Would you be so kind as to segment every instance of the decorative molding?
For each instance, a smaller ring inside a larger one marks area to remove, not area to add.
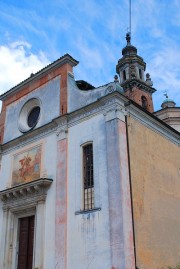
[[[95,115],[107,113],[105,112],[110,110],[115,108],[118,106],[120,110],[124,107],[124,102],[126,101],[126,97],[121,94],[117,91],[115,91],[103,97],[102,97],[92,104],[89,105],[81,109],[70,114],[69,113],[68,122],[68,127],[70,127],[90,118],[95,116]],[[118,98],[121,96],[123,98]]]
[[[66,139],[68,134],[68,128],[66,127],[67,128],[63,127],[65,128],[58,128],[56,132],[56,137],[57,135],[58,140]]]
[[[112,86],[114,85],[111,85],[107,87],[105,93],[108,94],[114,91],[115,91],[115,87]]]
[[[146,126],[155,132],[165,137],[175,144],[179,146],[180,144],[180,136],[176,130],[173,131],[170,127],[171,126],[166,126],[163,121],[161,123],[161,120],[157,118],[157,119],[149,113],[147,113],[137,107],[130,102],[126,104],[126,107],[128,107],[127,112],[128,110],[128,115],[132,116],[133,117],[144,125]]]
[[[0,151],[0,155],[2,153],[6,153],[13,150],[20,148],[18,147],[23,147],[33,142],[33,143],[47,136],[57,132],[61,129],[68,128],[63,126],[67,126],[68,119],[67,115],[64,115],[54,119],[49,123],[36,129],[30,131],[21,136],[6,143],[1,145]]]
[[[68,127],[70,127],[77,124],[82,121],[92,117],[95,115],[102,113],[104,106],[104,104],[97,103],[97,100],[96,103],[94,103],[85,107],[82,108],[82,109],[75,112],[69,115]]]
[[[26,183],[10,188],[0,191],[0,198],[3,202],[3,210],[5,211],[9,209],[13,212],[17,210],[18,212],[21,209],[27,210],[27,208],[34,206],[39,203],[43,202],[44,203],[46,198],[47,192],[50,186],[53,181],[52,179],[45,178],[41,178],[37,180],[36,180]]]
[[[107,95],[100,98],[96,101],[82,108],[68,114],[58,117],[51,122],[43,126],[29,132],[5,144],[1,145],[0,153],[6,153],[10,151],[14,150],[20,147],[23,147],[28,144],[36,141],[48,135],[55,134],[59,140],[66,138],[68,134],[68,128],[97,115],[101,114],[105,116],[108,112],[111,114],[111,110],[117,110],[114,116],[112,114],[111,118],[115,117],[123,120],[124,116],[128,114],[132,114],[142,122],[164,136],[169,138],[178,145],[179,138],[178,135],[160,122],[154,118],[153,114],[149,115],[142,110],[131,102],[129,102],[129,99],[122,94],[117,90],[112,92]]]
[[[66,129],[67,129],[72,126],[77,124],[82,121],[99,114],[103,113],[105,107],[110,107],[114,105],[112,104],[119,103],[123,108],[123,104],[125,100],[126,102],[126,97],[121,94],[117,91],[115,91],[103,97],[102,97],[93,103],[86,106],[78,110],[62,116],[60,116],[54,119],[49,123],[36,129],[32,130],[21,136],[6,143],[1,145],[2,152],[3,154],[13,150],[17,150],[19,147],[23,147],[30,143],[35,142],[42,138],[54,133],[57,135],[58,139],[62,139],[68,136],[67,135]],[[121,99],[120,100],[119,95],[121,95]]]
[[[106,122],[109,121],[116,119],[118,119],[124,122],[125,122],[125,117],[127,114],[127,113],[126,109],[119,104],[115,104],[114,106],[109,109],[110,108],[105,108],[104,111],[105,120]]]
[[[66,115],[55,119],[54,121],[57,127],[55,131],[57,138],[57,140],[61,140],[67,138],[68,132],[68,118]]]
[[[13,150],[17,150],[19,147],[23,147],[31,143],[33,143],[52,133],[57,129],[57,125],[52,121],[52,122],[36,129],[26,133],[21,136],[6,143],[1,145],[2,149],[2,153],[6,153]]]
[[[121,85],[125,91],[125,93],[128,89],[132,89],[133,87],[137,87],[144,91],[151,93],[151,94],[155,92],[156,90],[155,88],[151,87],[144,82],[140,80],[136,79],[130,79],[128,80],[121,84]]]

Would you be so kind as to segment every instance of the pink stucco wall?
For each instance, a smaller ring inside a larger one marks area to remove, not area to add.
[[[55,229],[55,246],[56,264],[56,268],[59,269],[65,269],[66,267],[66,256],[67,234],[67,139],[63,139],[63,140],[58,141],[57,151],[57,169],[56,190],[56,208]]]

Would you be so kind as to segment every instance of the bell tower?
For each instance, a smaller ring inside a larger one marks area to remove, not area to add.
[[[152,97],[152,95],[156,90],[151,86],[153,86],[153,82],[152,82],[149,74],[146,74],[146,80],[145,77],[146,64],[143,59],[143,58],[138,55],[137,54],[137,49],[136,47],[131,45],[131,39],[130,32],[126,34],[127,45],[122,50],[122,58],[119,59],[116,67],[116,71],[120,78],[120,83],[124,90],[125,96],[134,101],[145,109],[150,112],[154,112]]]

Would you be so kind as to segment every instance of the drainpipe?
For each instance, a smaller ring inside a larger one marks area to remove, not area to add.
[[[137,268],[136,259],[137,261],[136,256],[136,249],[135,236],[135,232],[134,217],[133,202],[132,198],[133,200],[132,193],[132,189],[131,172],[131,166],[130,157],[129,142],[128,125],[128,121],[127,117],[129,116],[125,116],[126,129],[127,145],[127,149],[128,161],[129,177],[130,194],[131,201],[131,205],[132,219],[133,236],[134,250],[135,263],[135,267]]]

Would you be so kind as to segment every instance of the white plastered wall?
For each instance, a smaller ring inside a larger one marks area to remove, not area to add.
[[[1,168],[0,181],[0,191],[11,187],[12,172],[13,164],[13,155],[18,152],[26,150],[40,144],[42,145],[41,168],[41,177],[45,177],[53,179],[53,182],[48,190],[46,199],[45,203],[43,207],[36,207],[34,212],[35,216],[35,229],[36,231],[37,218],[37,214],[41,213],[43,220],[39,219],[42,223],[40,229],[42,230],[43,240],[44,249],[41,250],[38,255],[43,257],[43,263],[41,268],[46,269],[53,268],[52,265],[55,266],[54,262],[55,244],[54,245],[55,239],[55,193],[56,183],[55,185],[56,177],[56,166],[57,144],[57,138],[56,133],[54,133],[41,140],[33,142],[17,148],[13,150],[8,152],[2,156]],[[17,256],[15,253],[17,252],[18,216],[19,213],[15,215],[11,214],[11,218],[13,222],[13,236],[10,237],[14,239],[8,242],[7,250],[11,248],[12,256],[12,261],[2,269],[16,269],[15,267],[17,263]],[[4,202],[0,201],[0,239],[3,240],[5,235],[3,229],[3,212],[2,208]],[[38,240],[41,240],[39,233],[35,233],[34,250]],[[7,228],[7,233],[11,233],[9,225]],[[28,214],[22,215],[20,213],[19,217],[27,216]],[[2,241],[0,246],[3,248]],[[35,252],[33,260],[35,260]],[[36,255],[37,261],[39,259]],[[37,263],[34,261],[34,265]],[[30,211],[30,216],[32,213]],[[8,256],[5,254],[6,258]]]
[[[108,193],[106,161],[106,141],[104,115],[102,114],[91,118],[90,118],[70,128],[68,132],[68,213],[68,217],[67,268],[70,269],[74,268],[83,269],[87,268],[90,269],[109,269],[111,264],[109,236],[109,222],[108,199]],[[93,142],[94,168],[94,177],[95,199],[95,207],[101,209],[97,211],[85,213],[78,213],[83,209],[82,204],[82,197],[83,193],[82,186],[82,145],[89,141]]]

